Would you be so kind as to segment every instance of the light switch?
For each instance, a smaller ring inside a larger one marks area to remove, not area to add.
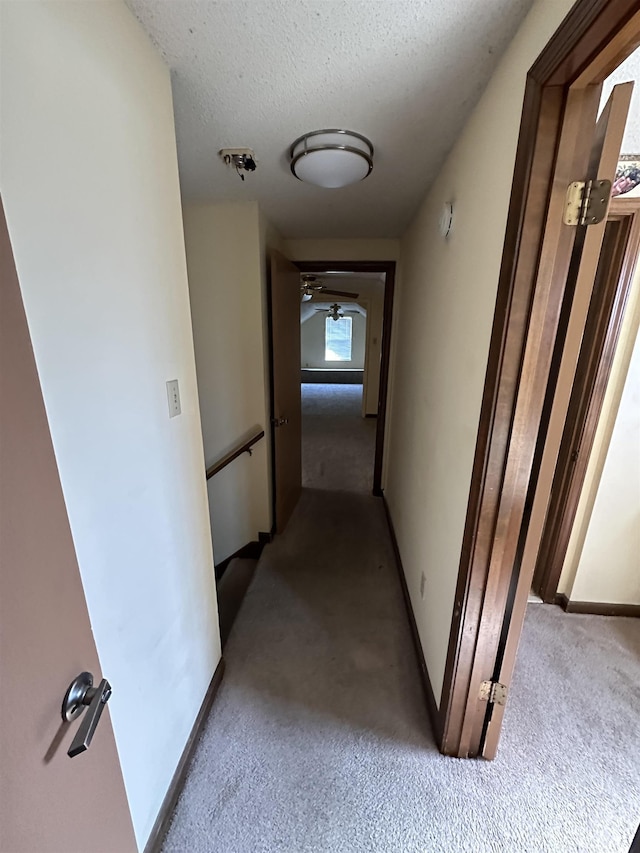
[[[171,380],[166,382],[169,412],[170,419],[171,418],[181,414],[181,409],[179,389],[179,384],[177,379]]]

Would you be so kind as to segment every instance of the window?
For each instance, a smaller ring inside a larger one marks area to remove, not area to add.
[[[325,361],[351,361],[352,355],[352,317],[344,317],[337,320],[327,317],[325,321]]]

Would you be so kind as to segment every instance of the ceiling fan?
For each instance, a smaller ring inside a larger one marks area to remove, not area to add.
[[[336,321],[344,317],[344,313],[359,313],[358,311],[346,309],[343,314],[342,308],[339,304],[335,303],[330,306],[330,309],[321,308],[317,308],[316,312],[326,313],[330,318]]]
[[[301,294],[301,301],[308,301],[312,298],[314,294],[319,294],[357,299],[359,295],[358,293],[326,289],[318,277],[312,274],[302,274],[300,286]]]

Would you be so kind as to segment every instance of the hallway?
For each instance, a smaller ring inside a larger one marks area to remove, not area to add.
[[[423,749],[432,750],[416,664],[381,501],[369,496],[306,489],[286,533],[265,549],[254,581],[248,592],[225,651],[227,669],[165,846],[165,851],[247,851],[390,850],[384,827],[394,833],[392,817],[402,777]]]
[[[635,714],[640,638],[636,620],[570,616],[553,607],[530,607],[498,759],[494,763],[443,758],[433,743],[382,501],[369,495],[306,488],[285,534],[266,547],[225,649],[226,673],[191,766],[164,848],[164,853],[442,853],[505,851],[579,851],[583,853],[625,853],[639,816],[628,812],[638,784]],[[616,694],[615,715],[593,696],[594,677],[603,696]],[[616,659],[616,672],[607,664]]]
[[[556,853],[627,853],[640,818],[640,619],[587,616],[582,611],[640,614],[635,525],[640,516],[632,454],[603,413],[627,410],[622,383],[640,304],[640,204],[640,132],[637,105],[640,76],[627,65],[640,45],[640,4],[626,0],[306,0],[232,4],[224,0],[32,0],[0,3],[2,287],[11,307],[0,378],[4,392],[0,535],[0,853]],[[566,473],[585,470],[585,486],[561,593],[572,614],[542,603],[525,608],[539,538],[536,526],[553,519],[544,491],[560,480],[554,437],[564,434],[560,396],[588,408],[595,444],[561,442]],[[508,695],[496,761],[446,759],[439,751],[478,756],[490,707]],[[625,353],[606,367],[591,330]],[[361,380],[366,386],[302,388],[300,380]],[[625,273],[600,288],[599,256]],[[582,394],[582,377],[596,371],[598,395]],[[589,228],[591,198],[602,222]],[[600,516],[604,491],[616,498]]]

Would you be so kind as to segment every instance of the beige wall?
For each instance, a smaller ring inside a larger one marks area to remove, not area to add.
[[[266,323],[266,289],[265,256],[267,242],[277,242],[277,236],[260,213],[256,202],[190,204],[184,208],[184,225],[201,416],[206,462],[210,465],[259,428],[268,432],[268,347]],[[217,564],[271,528],[271,502],[268,443],[264,440],[254,446],[252,457],[245,453],[208,482],[208,489],[215,560]]]
[[[183,236],[170,74],[131,13],[122,2],[33,2],[1,3],[2,151],[0,185],[62,487],[101,668],[114,687],[109,707],[138,846],[144,847],[221,654],[220,648]],[[166,380],[179,379],[183,414],[169,419]]]
[[[401,244],[401,272],[395,329],[395,361],[385,490],[394,524],[424,653],[436,698],[441,694],[480,409],[527,71],[571,7],[571,0],[538,0],[509,48]],[[445,201],[454,202],[454,230],[446,241],[439,235],[438,220]],[[424,601],[420,597],[420,578],[423,571],[426,579]]]
[[[640,265],[636,272],[594,443],[558,590],[574,601],[628,604],[640,604],[640,338],[637,333],[640,317]]]
[[[399,258],[400,248],[400,241],[396,239],[388,239],[382,238],[376,239],[354,238],[352,239],[289,239],[284,241],[282,251],[291,261],[314,260],[341,260],[345,261],[356,260],[395,260]]]
[[[327,316],[326,311],[312,314],[301,326],[301,367],[336,369],[364,369],[367,319],[360,313],[345,313],[345,316],[352,317],[352,357],[350,361],[325,361],[325,323]],[[348,304],[344,303],[343,309],[348,309]]]

